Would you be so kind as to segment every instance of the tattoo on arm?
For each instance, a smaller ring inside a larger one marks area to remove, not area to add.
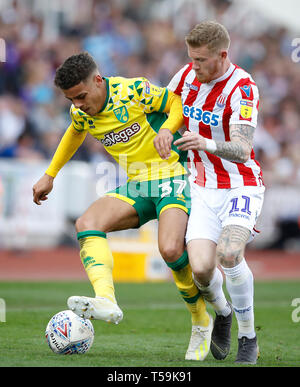
[[[253,137],[255,128],[249,125],[236,124],[230,126],[230,141],[226,142],[216,142],[217,149],[214,154],[229,161],[242,162],[242,163],[246,162],[249,157],[252,147]]]
[[[240,263],[244,256],[244,252],[246,244],[250,235],[250,231],[244,227],[235,225],[225,226],[220,236],[217,249],[217,256],[222,266],[227,267],[231,267],[235,266]]]

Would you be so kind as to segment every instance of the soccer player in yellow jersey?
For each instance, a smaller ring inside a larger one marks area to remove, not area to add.
[[[139,227],[152,219],[158,218],[158,240],[159,250],[163,258],[172,271],[175,283],[191,314],[192,322],[192,335],[185,359],[204,360],[209,351],[212,326],[212,318],[207,312],[203,299],[194,283],[184,241],[189,211],[189,188],[186,171],[183,164],[185,154],[172,145],[173,135],[183,125],[181,99],[165,88],[154,86],[145,78],[102,77],[94,60],[87,52],[69,57],[56,71],[55,84],[72,103],[70,113],[72,121],[65,133],[46,172],[33,187],[33,201],[40,206],[52,189],[54,179],[59,171],[74,154],[83,142],[88,132],[103,144],[107,152],[126,170],[128,177],[127,184],[107,193],[92,204],[76,222],[77,237],[80,245],[80,256],[84,267],[94,289],[95,297],[73,296],[68,299],[68,307],[80,316],[118,323],[122,320],[123,314],[116,301],[112,274],[113,264],[113,257],[106,238],[109,232]],[[168,156],[167,160],[162,160],[155,147],[167,149]],[[164,138],[165,144],[155,137],[159,131],[166,131],[169,135]]]

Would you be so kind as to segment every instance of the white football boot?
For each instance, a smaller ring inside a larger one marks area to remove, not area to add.
[[[213,328],[213,319],[209,314],[209,325],[206,327],[198,325],[192,325],[192,332],[188,348],[185,356],[185,360],[190,360],[203,361],[209,353],[211,341],[211,336]]]
[[[117,324],[123,319],[123,313],[119,306],[108,299],[103,297],[99,297],[93,298],[82,296],[70,296],[67,302],[69,309],[79,316],[83,318],[92,319],[97,319],[112,323]]]

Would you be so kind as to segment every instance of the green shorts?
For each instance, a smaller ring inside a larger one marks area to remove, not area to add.
[[[139,182],[135,181],[130,181],[126,184],[106,193],[106,195],[120,199],[132,205],[137,211],[139,218],[139,227],[153,219],[158,219],[161,213],[168,208],[179,208],[186,212],[189,216],[191,206],[190,189],[187,175],[180,175],[171,178]]]

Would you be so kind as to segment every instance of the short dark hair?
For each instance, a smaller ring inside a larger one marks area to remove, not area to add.
[[[81,53],[76,55],[73,55],[66,59],[64,63],[59,67],[57,68],[54,82],[56,86],[64,90],[66,90],[78,84],[83,81],[83,82],[98,68],[96,63],[90,54],[86,52]]]

